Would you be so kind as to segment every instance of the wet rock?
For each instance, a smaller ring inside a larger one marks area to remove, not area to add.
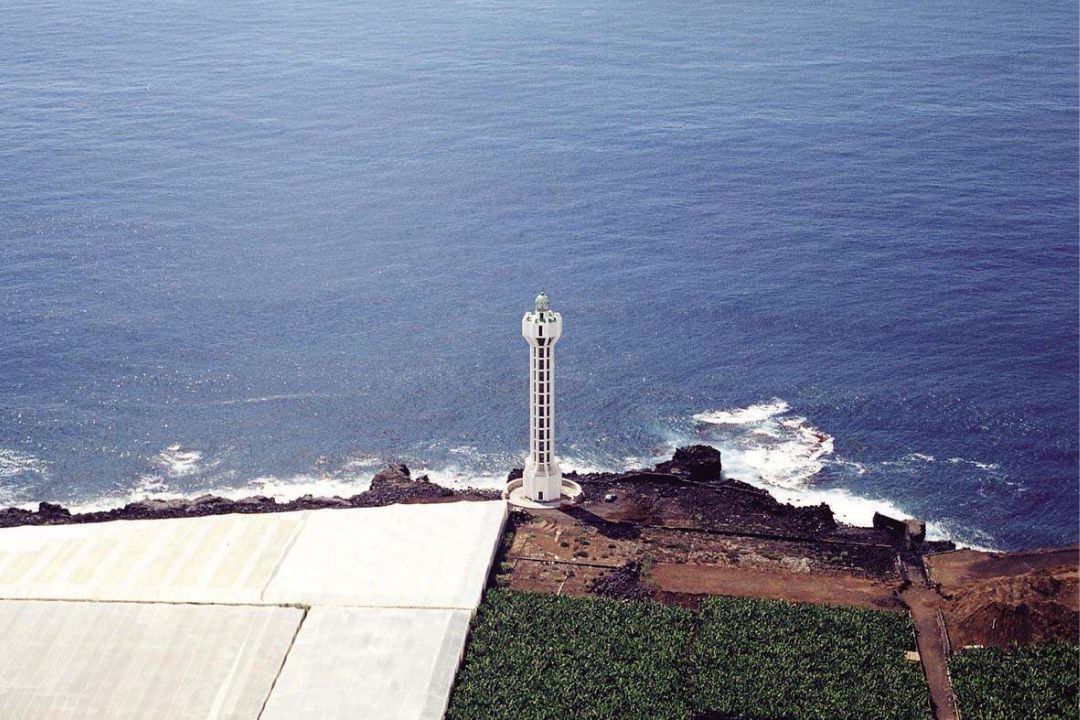
[[[181,499],[147,499],[126,504],[120,511],[118,516],[124,519],[149,519],[161,517],[177,517],[186,513],[192,501]]]
[[[352,507],[351,501],[338,497],[315,496],[308,494],[296,499],[286,504],[286,510],[309,510],[331,508],[341,508]]]
[[[244,512],[272,511],[277,502],[275,498],[264,496],[251,496],[234,501],[234,506],[237,511]]]
[[[306,495],[291,501],[280,503],[272,497],[256,496],[234,499],[208,494],[191,499],[146,499],[108,510],[74,514],[62,506],[46,502],[40,503],[37,512],[15,507],[0,510],[0,527],[49,524],[90,523],[116,520],[194,517],[234,513],[256,513],[355,507],[376,507],[399,503],[436,501],[448,499],[467,501],[498,500],[502,491],[494,489],[468,489],[455,491],[432,482],[426,475],[412,479],[410,469],[403,464],[391,464],[373,476],[370,489],[348,498]]]
[[[687,477],[692,480],[702,482],[709,482],[720,481],[722,474],[722,459],[720,451],[712,447],[704,445],[695,445],[677,448],[671,460],[656,465],[656,472],[667,473]]]
[[[0,510],[0,527],[10,527],[29,524],[31,518],[35,517],[35,513],[31,511],[20,508],[13,507]]]
[[[389,464],[373,476],[370,487],[373,490],[377,490],[392,486],[397,486],[406,485],[413,482],[409,468],[403,464]]]
[[[44,519],[68,518],[71,515],[70,511],[62,506],[57,504],[46,502],[39,503],[38,514]]]
[[[350,500],[355,504],[359,497],[361,504],[366,506],[373,502],[380,504],[387,504],[440,498],[454,495],[454,491],[431,482],[426,475],[413,479],[409,468],[403,464],[392,464],[380,471],[373,477],[371,485],[367,492]]]

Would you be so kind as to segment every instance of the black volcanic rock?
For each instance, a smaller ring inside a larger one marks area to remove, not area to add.
[[[208,494],[191,499],[164,499],[150,498],[129,503],[125,506],[107,510],[73,514],[61,505],[45,502],[40,503],[37,511],[14,507],[0,509],[0,528],[27,525],[76,524],[121,520],[192,517],[238,513],[249,514],[352,507],[377,507],[400,503],[438,501],[446,499],[469,501],[497,500],[502,496],[499,490],[469,488],[455,491],[432,482],[426,475],[412,479],[410,469],[402,464],[391,464],[375,475],[368,490],[347,498],[306,495],[287,502],[279,502],[273,497],[257,496],[234,499]]]
[[[176,517],[186,514],[193,501],[184,499],[148,499],[129,503],[122,508],[122,518],[127,519],[150,519],[162,517]]]
[[[439,498],[452,496],[454,492],[448,488],[443,487],[431,482],[426,475],[413,479],[409,468],[403,464],[392,464],[377,473],[373,478],[368,492],[353,499],[364,497],[365,504],[374,498],[379,504],[384,504]]]
[[[656,465],[656,472],[685,476],[692,480],[704,482],[720,481],[722,473],[722,459],[720,451],[712,447],[704,445],[695,445],[677,448],[671,460]]]
[[[233,502],[233,511],[240,513],[249,513],[272,512],[276,511],[277,502],[275,498],[264,496],[252,496],[239,499]]]
[[[411,472],[407,466],[403,464],[389,464],[373,476],[371,483],[371,489],[378,489],[412,483]]]
[[[591,593],[605,597],[616,599],[631,600],[651,600],[654,596],[653,590],[640,581],[641,565],[633,560],[628,562],[593,581],[589,587]]]
[[[51,519],[67,518],[71,515],[70,511],[62,506],[57,504],[46,502],[39,502],[38,514],[44,518]]]

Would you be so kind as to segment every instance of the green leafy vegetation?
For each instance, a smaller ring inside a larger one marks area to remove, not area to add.
[[[693,634],[694,615],[689,611],[657,604],[523,593],[490,589],[474,622],[466,656],[461,667],[446,718],[450,720],[554,720],[623,718],[629,720],[684,720],[690,716],[686,703],[684,658]]]
[[[905,651],[915,649],[912,621],[904,614],[862,609],[751,599],[710,598],[703,603],[694,657],[694,706],[722,717],[745,718],[801,718],[920,720],[931,717],[926,686],[920,665],[904,658]]]
[[[698,613],[655,603],[551,596],[492,589],[480,607],[446,716],[448,720],[557,720],[610,718],[672,720],[712,717],[751,720],[862,719],[901,720],[930,718],[928,697],[920,666],[903,658],[905,650],[915,647],[909,618],[897,613],[757,600],[710,599]]]
[[[949,664],[957,700],[965,720],[1030,720],[1075,719],[1078,715],[1078,677],[1080,673],[1080,645],[1069,643],[1055,643],[1046,645],[1023,646],[1007,651],[995,648],[969,648],[955,654]]]

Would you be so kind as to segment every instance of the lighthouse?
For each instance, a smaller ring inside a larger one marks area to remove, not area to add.
[[[563,478],[554,449],[554,420],[555,402],[554,347],[562,334],[562,318],[560,313],[552,311],[548,296],[542,292],[535,298],[534,311],[524,313],[521,324],[522,335],[530,346],[529,397],[530,423],[530,450],[521,479],[511,482],[506,491],[512,502],[527,506],[559,504],[564,501],[575,501],[582,495],[579,484]]]
[[[530,452],[524,472],[524,494],[527,499],[539,502],[547,502],[560,499],[562,475],[554,451],[554,348],[562,333],[562,316],[551,310],[548,296],[542,292],[535,298],[535,311],[525,313],[522,319],[522,334],[530,346]]]

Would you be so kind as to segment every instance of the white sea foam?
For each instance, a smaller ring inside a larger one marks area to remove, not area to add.
[[[128,492],[110,494],[71,504],[70,509],[74,512],[92,512],[117,508],[132,502],[147,500],[193,499],[204,494],[210,494],[235,500],[253,496],[271,497],[280,502],[287,502],[307,495],[348,498],[370,488],[371,473],[351,476],[334,475],[299,474],[286,477],[262,476],[237,484],[219,483],[197,489],[174,489],[163,477],[151,475],[142,476]]]
[[[752,405],[748,407],[707,412],[694,415],[694,419],[710,427],[724,456],[724,464],[732,476],[755,481],[768,485],[792,489],[803,486],[814,476],[822,471],[834,450],[834,438],[811,424],[807,418],[790,414],[790,405],[785,401],[775,397],[771,402]]]
[[[175,444],[163,450],[156,458],[156,462],[170,477],[182,477],[194,474],[199,468],[199,464],[203,456],[200,451]]]
[[[590,448],[571,447],[559,459],[564,472],[619,472],[653,465],[669,458],[678,445],[707,442],[723,452],[725,474],[770,491],[779,500],[799,507],[827,503],[841,523],[870,525],[875,511],[896,517],[909,517],[909,513],[891,500],[861,496],[854,488],[815,488],[815,478],[826,468],[846,469],[854,477],[868,473],[863,464],[835,456],[835,439],[812,424],[808,418],[794,414],[786,401],[778,399],[745,408],[702,413],[693,417],[703,426],[693,435],[671,431],[660,446],[653,448],[653,455],[611,456]],[[372,477],[388,460],[375,454],[358,454],[339,462],[321,458],[316,462],[317,472],[282,477],[262,476],[242,482],[227,474],[207,477],[207,473],[218,461],[205,462],[200,451],[173,444],[157,457],[158,471],[143,476],[127,491],[72,506],[75,511],[101,510],[148,498],[170,499],[191,498],[207,493],[235,499],[260,494],[285,502],[307,495],[349,497],[368,489]],[[524,465],[524,456],[482,453],[472,444],[442,449],[451,459],[446,463],[428,463],[418,459],[407,460],[414,478],[425,474],[434,482],[450,488],[502,489],[509,467]],[[948,522],[928,522],[930,538],[952,540],[970,547],[991,548],[993,539],[977,531]],[[913,453],[884,465],[936,462],[932,455]],[[981,468],[985,465],[955,457],[948,462],[965,462]],[[192,476],[202,478],[192,489]]]
[[[790,405],[782,399],[775,398],[769,402],[738,408],[699,413],[693,417],[701,426],[697,437],[677,435],[668,438],[668,450],[690,442],[707,442],[722,451],[725,475],[768,490],[780,501],[798,506],[829,504],[839,522],[856,525],[870,525],[875,511],[897,518],[909,518],[910,514],[893,501],[865,496],[850,488],[819,488],[814,486],[816,476],[827,468],[853,470],[856,477],[867,474],[868,470],[864,464],[835,456],[835,439],[813,425],[808,418],[792,414]],[[993,539],[984,533],[955,523],[929,521],[927,533],[931,539],[948,539],[964,546],[980,549],[993,548]],[[924,453],[911,453],[898,459],[879,463],[884,466],[912,467],[937,462],[935,456]],[[948,462],[969,464],[984,470],[994,470],[999,466],[951,457]]]
[[[972,466],[982,470],[996,470],[1000,469],[1000,465],[996,463],[985,463],[958,457],[947,458],[947,462],[951,464],[963,464]]]
[[[506,471],[479,470],[467,465],[452,464],[439,467],[429,467],[425,463],[415,468],[410,468],[413,478],[425,475],[433,482],[442,486],[457,489],[473,488],[482,489],[502,489],[506,484]]]
[[[770,418],[787,412],[791,408],[786,401],[776,398],[767,403],[752,405],[745,408],[712,411],[697,414],[692,417],[699,422],[718,425],[743,425],[761,422]]]
[[[12,449],[0,448],[0,480],[12,479],[25,474],[33,474],[39,476],[47,476],[47,463],[39,458],[29,454]]]
[[[581,474],[605,473],[622,472],[630,467],[627,463],[620,466],[615,464],[578,456],[565,456],[561,455],[558,457],[560,469],[565,473],[574,472]]]
[[[865,464],[855,461],[835,457],[830,459],[830,464],[839,467],[849,468],[855,471],[856,474],[863,475],[867,473],[867,469]]]
[[[230,399],[214,401],[206,403],[210,405],[223,406],[289,401],[294,400],[335,397],[333,395],[318,393],[300,393],[296,394],[282,394]]]
[[[992,536],[985,532],[948,519],[927,521],[927,539],[932,540],[950,540],[959,546],[985,552],[998,552],[1002,549],[995,542]]]
[[[847,524],[865,526],[871,525],[874,513],[878,512],[901,519],[910,519],[911,515],[892,503],[885,500],[862,497],[842,488],[816,489],[804,489],[768,488],[773,495],[782,502],[797,506],[811,506],[825,503],[829,505],[838,521]]]

